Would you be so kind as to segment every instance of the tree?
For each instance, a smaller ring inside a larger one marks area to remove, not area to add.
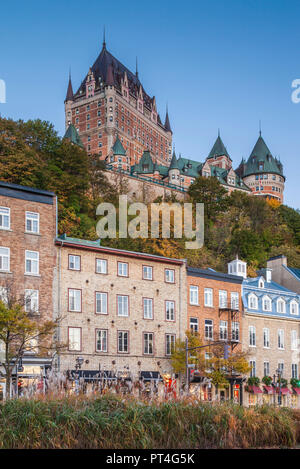
[[[228,203],[227,191],[220,183],[216,177],[210,177],[208,178],[200,176],[193,182],[189,188],[188,192],[191,198],[194,203],[204,203],[204,211],[206,216],[208,220],[213,220],[221,212],[225,211],[227,207]]]
[[[11,380],[13,372],[23,354],[30,351],[38,355],[63,348],[65,346],[57,342],[54,337],[60,318],[55,321],[41,320],[38,321],[31,313],[26,312],[24,308],[26,300],[21,298],[17,299],[14,290],[14,286],[10,285],[5,288],[5,294],[0,301],[0,342],[4,350],[4,359],[2,363],[5,372],[6,386],[6,398],[9,399],[11,394]]]
[[[227,357],[225,351],[226,342],[223,344],[210,342],[210,344],[204,341],[198,333],[193,333],[190,331],[186,331],[186,336],[188,339],[188,348],[198,347],[205,345],[208,346],[190,351],[188,361],[191,364],[195,364],[195,368],[204,376],[210,379],[215,386],[219,386],[223,385],[228,386],[228,378],[233,375],[239,375],[247,373],[250,369],[246,359],[247,355],[242,351],[229,352]],[[178,338],[175,343],[175,347],[171,355],[171,363],[175,373],[186,373],[186,342]],[[209,359],[204,353],[209,352]]]

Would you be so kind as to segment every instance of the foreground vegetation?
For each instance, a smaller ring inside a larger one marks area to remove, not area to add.
[[[23,399],[8,401],[0,407],[0,448],[11,448],[15,449],[26,448],[55,448],[130,449],[231,448],[294,447],[297,442],[297,413],[289,409],[275,409],[271,407],[264,407],[249,409],[230,404],[213,405],[202,403],[180,402],[146,403],[132,399],[124,399],[111,395],[106,395],[99,398],[73,397],[60,399],[38,400],[27,400]]]

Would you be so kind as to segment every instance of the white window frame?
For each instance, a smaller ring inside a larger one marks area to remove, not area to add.
[[[80,327],[69,327],[68,330],[68,349],[71,351],[80,351],[82,350],[82,346],[81,329]],[[76,337],[74,341],[74,336],[72,339],[72,336],[76,330],[77,334],[79,331],[79,337]],[[73,332],[70,334],[71,330]],[[72,344],[72,341],[74,345],[70,345]],[[79,344],[78,345],[78,346],[75,345]]]
[[[143,335],[143,354],[146,355],[153,355],[154,353],[154,333],[150,332],[144,332]]]
[[[192,285],[190,285],[190,305],[194,305],[198,306],[199,304],[199,290],[198,286]]]
[[[165,279],[166,283],[175,283],[175,270],[173,269],[165,269]],[[171,276],[171,280],[170,278]]]
[[[248,299],[248,305],[249,309],[256,310],[258,309],[258,298],[254,293],[250,293]],[[254,301],[252,304],[252,300]]]
[[[204,306],[209,307],[213,307],[213,289],[211,288],[204,288]]]
[[[11,271],[10,270],[10,248],[2,246],[0,246],[0,267],[0,271],[7,272]],[[7,268],[3,268],[3,264],[7,264]],[[4,263],[3,261],[5,258],[6,260]],[[2,251],[3,251],[6,250],[6,252],[1,252]]]
[[[101,274],[107,274],[107,260],[105,259],[98,259],[97,257],[96,262],[96,273]],[[105,271],[102,271],[102,267],[105,266]],[[99,271],[98,266],[100,264],[100,269]]]
[[[96,291],[95,296],[95,309],[96,314],[102,314],[107,315],[108,313],[108,296],[107,292],[100,292]],[[100,307],[100,309],[98,309],[98,304]]]
[[[120,317],[128,317],[129,315],[129,297],[126,295],[117,295],[117,315]]]
[[[299,315],[299,305],[297,301],[293,300],[290,303],[290,314],[293,315]],[[295,312],[293,312],[293,306],[295,306]]]
[[[128,353],[129,351],[129,331],[119,330],[118,333],[118,340],[117,349],[118,353]],[[121,341],[121,349],[120,346],[120,339]],[[126,344],[126,351],[125,348],[125,342]],[[125,335],[126,337],[126,342],[125,339]]]
[[[107,329],[96,329],[96,352],[100,352],[105,353],[108,351],[108,333]],[[98,348],[98,343],[100,343],[100,348]]]
[[[270,329],[268,328],[263,328],[263,347],[269,349],[270,347]]]
[[[219,307],[222,308],[227,308],[228,304],[228,292],[225,290],[219,290]]]
[[[291,368],[291,377],[295,379],[298,379],[299,375],[298,370],[298,363],[292,363]]]
[[[165,316],[167,321],[175,321],[175,302],[172,300],[166,300],[165,303]]]
[[[240,323],[236,321],[232,321],[234,322],[231,322],[231,337],[233,341],[239,342],[240,338]]]
[[[40,220],[39,214],[38,212],[34,212],[26,211],[25,216],[25,232],[28,233],[35,234],[39,234]],[[27,228],[27,221],[30,221],[32,225],[32,229],[34,226],[34,222],[37,222],[37,228],[36,230]]]
[[[0,225],[0,229],[5,230],[10,230],[10,208],[8,207],[0,206],[0,221],[4,222],[4,220],[8,219],[8,226],[4,226],[4,223],[1,223]]]
[[[166,348],[165,352],[166,356],[170,356],[175,348],[176,336],[175,334],[166,334]]]
[[[270,365],[269,361],[264,361],[264,376],[270,376]]]
[[[199,331],[199,322],[198,318],[192,317],[191,316],[189,320],[190,330],[194,333],[198,333]]]
[[[284,330],[282,329],[278,329],[277,333],[278,339],[278,349],[280,350],[284,350],[285,346],[284,345]]]
[[[25,274],[30,275],[39,275],[39,252],[37,251],[25,250]],[[30,272],[28,269],[27,271],[27,261],[30,261],[31,268]],[[34,258],[30,258],[31,253],[32,254],[37,254],[36,259]],[[32,266],[33,266],[36,265],[36,269],[32,270]]]
[[[29,313],[38,313],[39,311],[39,290],[29,289],[25,289],[25,311]],[[28,308],[28,306],[29,301],[30,302],[30,306]]]
[[[256,327],[251,325],[249,327],[249,347],[256,347]]]
[[[127,262],[122,262],[118,261],[118,276],[124,277],[128,277],[128,267],[129,267]]]
[[[228,321],[220,320],[219,325],[219,336],[220,340],[227,340],[228,338]]]
[[[213,331],[214,325],[213,320],[209,319],[205,319],[205,340],[213,340]]]
[[[277,305],[276,307],[277,313],[281,314],[285,314],[286,312],[286,303],[284,299],[280,297],[280,298],[277,299]],[[281,304],[283,305],[283,309],[281,312],[279,306]]]
[[[146,280],[153,280],[153,268],[152,266],[148,266],[144,265],[143,268],[143,279]],[[150,274],[150,275],[147,274],[151,273]]]
[[[256,360],[254,359],[249,361],[250,369],[250,377],[255,377],[256,375]]]
[[[297,330],[291,330],[291,350],[297,350],[298,348],[298,337]]]
[[[262,307],[263,311],[271,312],[272,310],[272,300],[268,295],[264,295],[262,299]],[[265,302],[268,302],[269,303],[269,307],[265,307]]]
[[[151,298],[143,298],[143,318],[146,319],[153,319],[153,299]]]
[[[239,293],[237,292],[231,292],[231,309],[236,310],[240,309],[239,308]]]
[[[72,254],[69,254],[68,259],[68,266],[69,270],[80,271],[81,269],[81,256]],[[73,262],[74,267],[71,266],[72,262],[71,261],[72,257],[73,259],[74,257]],[[76,260],[78,260],[78,267],[76,267]]]
[[[68,310],[71,312],[81,312],[82,296],[82,291],[79,289],[70,288],[68,291]],[[78,300],[79,300],[79,305],[78,303],[79,308],[78,309],[76,308]],[[73,301],[74,308],[70,307],[72,306],[72,299]],[[77,295],[77,291],[79,295],[78,297]]]

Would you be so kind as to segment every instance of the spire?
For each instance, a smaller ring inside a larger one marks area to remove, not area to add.
[[[76,129],[74,125],[72,124],[70,124],[67,129],[63,138],[69,140],[72,144],[77,145],[84,149],[84,146]]]
[[[224,144],[220,136],[220,132],[218,128],[218,136],[208,156],[208,158],[213,158],[219,156],[224,156],[224,155],[230,158],[230,157]]]
[[[74,99],[72,84],[71,77],[71,68],[69,71],[69,79],[67,91],[66,97],[65,101],[73,101]]]
[[[172,132],[170,125],[170,123],[168,113],[168,104],[166,107],[166,111],[165,124],[164,126],[167,131]]]
[[[171,163],[169,169],[179,169],[178,164],[177,158],[176,157],[175,148],[174,146],[173,153]]]
[[[114,155],[118,155],[125,156],[126,154],[126,152],[119,138],[118,134],[117,134],[115,143],[114,144],[112,148],[113,153]]]
[[[261,136],[261,120],[259,120],[259,136]]]
[[[105,34],[105,27],[104,25],[103,32],[103,44],[102,42],[103,49],[106,49],[106,45]]]
[[[113,71],[113,67],[112,63],[110,64],[109,64],[107,68],[106,81],[106,85],[114,86],[114,80]]]
[[[138,78],[138,60],[136,55],[136,73],[135,73],[137,80]]]

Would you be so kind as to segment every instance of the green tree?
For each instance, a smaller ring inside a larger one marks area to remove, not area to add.
[[[228,205],[228,200],[227,193],[226,189],[222,186],[216,177],[210,177],[208,178],[200,176],[190,186],[188,191],[189,195],[194,203],[204,203],[204,209],[205,215],[208,220],[214,220],[219,213],[225,211]]]

